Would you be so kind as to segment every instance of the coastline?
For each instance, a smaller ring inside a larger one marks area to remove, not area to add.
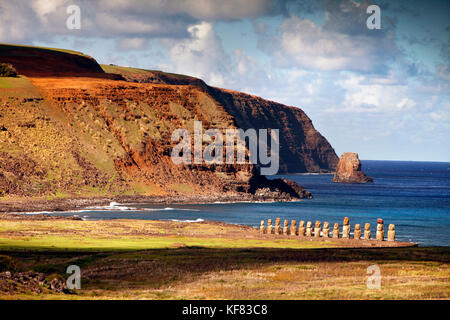
[[[298,202],[303,200],[299,198],[285,197],[274,197],[242,193],[234,194],[193,195],[142,196],[142,195],[125,196],[127,195],[104,197],[80,197],[52,199],[34,198],[0,198],[0,213],[21,213],[46,211],[52,212],[78,210],[87,208],[93,206],[104,206],[108,205],[112,202],[117,202],[122,204],[129,203],[144,203],[157,205],[184,204],[228,203],[245,202],[251,203]]]

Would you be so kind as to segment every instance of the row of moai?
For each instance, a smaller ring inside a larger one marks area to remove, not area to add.
[[[305,227],[305,221],[300,221],[297,228],[297,220],[292,220],[289,228],[289,220],[285,220],[282,228],[279,222],[281,222],[280,218],[276,218],[274,226],[272,223],[272,219],[268,219],[267,228],[266,228],[264,220],[261,220],[260,229],[260,234],[290,235],[312,237],[319,237],[330,238],[330,225],[327,221],[323,223],[323,228],[321,228],[321,221],[316,221],[313,229],[312,221],[308,221]],[[333,238],[341,238],[339,237],[350,239],[350,234],[351,228],[348,217],[345,217],[343,222],[342,235],[341,235],[338,222],[334,224],[331,236]],[[377,219],[376,240],[384,241],[385,237],[384,224],[383,219]],[[387,241],[395,241],[395,225],[390,223],[389,227]],[[370,223],[365,223],[364,230],[363,239],[370,240],[371,236]],[[361,235],[362,233],[360,224],[355,224],[353,239],[361,239]]]

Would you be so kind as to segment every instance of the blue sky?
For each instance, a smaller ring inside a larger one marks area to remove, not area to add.
[[[331,143],[339,155],[347,151],[358,152],[361,159],[374,159],[450,161],[450,39],[450,1],[360,1],[338,0],[302,1],[249,0],[245,1],[191,0],[170,1],[108,0],[50,0],[12,1],[0,0],[0,42],[40,45],[78,50],[93,56],[101,63],[162,70],[198,76],[211,85],[242,91],[303,109],[312,120],[315,126]],[[381,8],[381,30],[369,30],[366,26],[367,13],[365,9],[373,3]],[[67,6],[77,4],[81,10],[81,30],[66,29]]]

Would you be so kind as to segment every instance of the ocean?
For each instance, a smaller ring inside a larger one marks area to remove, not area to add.
[[[344,217],[349,217],[352,229],[357,222],[363,227],[366,222],[371,223],[372,236],[375,235],[377,218],[384,219],[386,234],[389,223],[395,224],[397,240],[415,242],[422,246],[450,246],[450,163],[433,162],[382,161],[362,160],[363,171],[374,179],[375,183],[361,184],[340,184],[331,182],[332,174],[303,174],[283,176],[300,184],[313,194],[313,198],[296,202],[250,203],[218,203],[195,205],[156,205],[127,203],[123,204],[113,203],[105,207],[96,207],[78,211],[51,213],[65,216],[76,215],[88,220],[119,219],[146,219],[177,220],[191,222],[210,220],[249,225],[258,227],[261,220],[278,217],[282,219],[312,221],[327,221],[333,224],[337,221],[341,228]]]

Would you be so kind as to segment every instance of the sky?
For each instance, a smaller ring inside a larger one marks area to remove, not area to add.
[[[339,0],[244,0],[156,0],[152,1],[134,0],[0,0],[0,42],[55,47],[80,51],[92,56],[100,63],[161,70],[200,77],[210,85],[241,91],[303,109],[311,119],[314,125],[328,140],[340,156],[344,152],[358,152],[361,159],[386,160],[450,161],[450,0],[367,1]],[[380,29],[368,29],[366,22],[371,15],[365,11],[370,4],[380,7],[381,19]],[[66,11],[71,4],[80,7],[80,29],[69,29],[66,24],[72,13]]]

